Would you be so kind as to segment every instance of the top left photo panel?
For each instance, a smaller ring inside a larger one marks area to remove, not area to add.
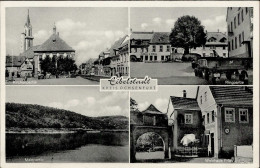
[[[99,85],[100,79],[109,78],[112,76],[129,76],[129,54],[128,47],[129,43],[128,8],[124,7],[6,7],[4,11],[5,13],[5,42],[6,46],[5,73],[5,79],[6,85]]]

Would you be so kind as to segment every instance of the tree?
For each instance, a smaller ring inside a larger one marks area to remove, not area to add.
[[[179,18],[177,20],[174,25],[174,27],[171,32],[170,37],[170,42],[173,47],[180,47],[184,49],[184,54],[188,54],[190,48],[194,48],[199,47],[205,44],[206,42],[206,34],[204,31],[204,26],[201,25],[201,23],[196,17],[187,15]]]

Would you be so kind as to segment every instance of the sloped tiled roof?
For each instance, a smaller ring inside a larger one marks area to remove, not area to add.
[[[137,39],[142,40],[151,40],[153,36],[153,32],[132,32],[132,34],[130,36],[131,41],[133,39],[139,40]]]
[[[172,102],[174,109],[181,109],[196,110],[200,110],[200,109],[197,102],[195,98],[190,98],[180,97],[170,96],[170,98]]]
[[[127,36],[126,34],[125,36],[121,38],[114,43],[109,50],[110,54],[110,58],[111,57],[115,56],[115,51],[113,50],[117,50],[121,45]]]
[[[154,32],[154,33],[150,42],[152,44],[169,44],[170,42],[169,37],[170,33],[168,32]]]
[[[146,110],[142,111],[142,113],[146,113],[155,114],[164,114],[162,112],[158,110],[155,106],[151,104]]]
[[[20,67],[23,62],[25,61],[26,57],[22,56],[6,56],[6,67]]]
[[[223,44],[221,45],[226,44],[227,46],[227,35],[221,32],[207,32],[207,40],[206,45],[218,45]],[[211,37],[212,39],[212,37],[216,39],[216,41],[214,42],[210,42],[208,41]],[[226,42],[220,42],[221,39],[225,38],[226,38]]]
[[[71,47],[63,40],[59,37],[59,35],[54,33],[54,34],[51,35],[48,40],[45,41],[40,47],[35,50],[37,52],[45,52],[49,51],[54,52],[75,52],[75,50]]]
[[[27,50],[20,54],[20,56],[24,56],[30,59],[32,59],[34,56],[34,51],[38,49],[40,46],[41,45],[36,45],[38,46],[33,46],[31,47]]]
[[[243,86],[230,86],[226,87],[216,86],[209,86],[209,87],[216,102],[218,104],[241,105],[252,105],[253,103],[253,87]]]

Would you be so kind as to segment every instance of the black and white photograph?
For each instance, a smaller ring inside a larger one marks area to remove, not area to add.
[[[1,48],[0,67],[0,109],[0,167],[7,168],[40,167],[67,168],[138,168],[213,167],[233,168],[237,167],[254,168],[259,166],[259,68],[259,2],[255,1],[164,1],[61,1],[8,1],[0,2]]]
[[[35,7],[33,8],[6,8],[6,55],[5,76],[6,84],[56,85],[98,85],[101,78],[109,78],[112,76],[129,76],[128,46],[129,42],[128,29],[128,8],[104,7],[60,8]]]
[[[35,86],[28,87],[26,86],[22,87],[8,86],[6,89],[6,112],[5,116],[6,124],[6,163],[13,163],[100,163],[104,162],[117,163],[129,162],[129,96],[128,92],[99,92],[99,87],[80,87],[58,86],[60,87],[44,86],[39,87]]]
[[[159,7],[132,7],[130,10],[130,69],[131,77],[143,78],[144,76],[148,76],[158,79],[158,85],[245,85],[253,83],[253,7]]]
[[[140,92],[131,92],[130,97],[130,148],[131,163],[154,162],[158,162],[175,163],[179,162],[198,163],[253,163],[253,88],[249,86],[160,86],[157,92],[144,93]]]

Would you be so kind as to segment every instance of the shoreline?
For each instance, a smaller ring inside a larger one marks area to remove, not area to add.
[[[53,128],[6,128],[5,133],[12,134],[47,134],[59,134],[76,133],[93,133],[110,132],[128,132],[130,131],[125,129],[121,129],[105,130],[107,129],[101,130],[103,129],[98,130],[90,129],[72,128],[59,128],[61,129]]]

